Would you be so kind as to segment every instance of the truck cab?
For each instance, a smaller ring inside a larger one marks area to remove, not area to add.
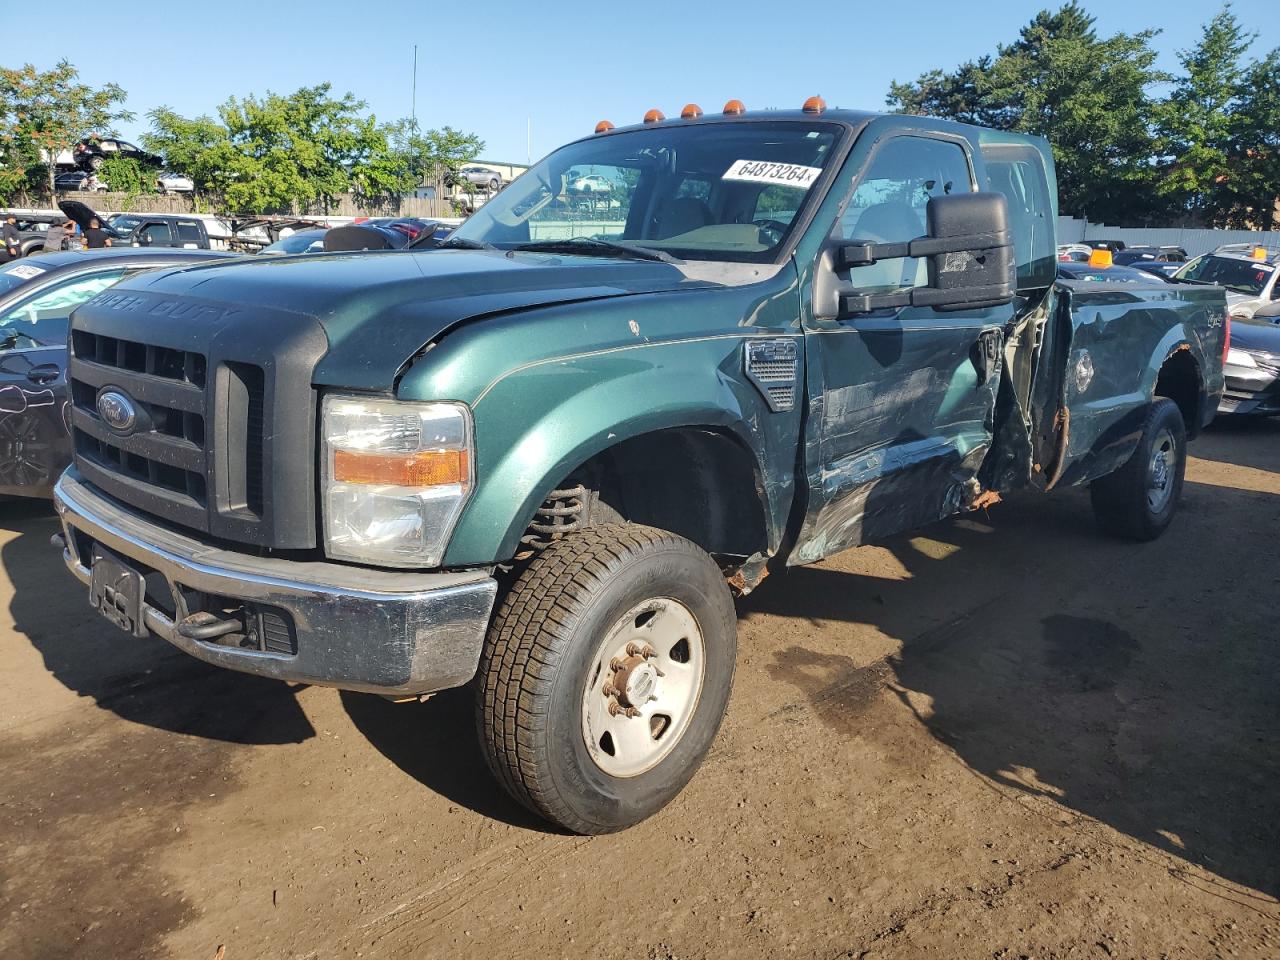
[[[1057,282],[1053,159],[1045,141],[943,121],[830,109],[814,97],[801,110],[749,113],[735,100],[712,116],[691,104],[670,121],[656,110],[628,129],[602,121],[593,133],[554,152],[497,194],[447,240],[416,251],[311,255],[195,268],[127,281],[82,306],[72,318],[70,375],[76,460],[56,488],[65,562],[105,617],[136,636],[156,635],[211,663],[262,675],[410,698],[472,682],[482,748],[498,782],[534,811],[578,833],[614,831],[650,815],[678,794],[710,747],[729,699],[736,656],[734,596],[757,588],[766,576],[948,516],[990,506],[1009,493],[1087,484],[1103,530],[1138,540],[1155,539],[1174,520],[1190,437],[1209,421],[1222,388],[1226,301],[1215,286]],[[583,206],[569,184],[586,170],[610,183],[608,204]]]

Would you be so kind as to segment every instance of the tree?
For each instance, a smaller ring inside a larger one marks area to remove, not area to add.
[[[1276,229],[1277,223],[1276,208],[1280,193],[1280,48],[1260,61],[1255,62],[1243,73],[1236,109],[1231,116],[1232,161],[1218,197],[1222,206],[1220,217],[1229,226],[1266,230]]]
[[[153,173],[143,167],[136,157],[113,154],[106,156],[99,172],[101,178],[110,190],[135,195],[151,191]]]
[[[50,195],[53,191],[57,155],[88,136],[112,134],[115,123],[132,119],[133,114],[121,107],[126,98],[125,91],[113,82],[97,89],[78,81],[78,71],[64,59],[51,70],[42,73],[29,63],[18,69],[0,68],[0,191],[13,190],[28,181],[36,166],[44,169]]]
[[[364,202],[384,202],[407,193],[423,179],[424,171],[456,166],[474,156],[482,144],[476,137],[450,129],[421,131],[406,121],[388,125],[365,113],[366,104],[349,93],[334,98],[328,83],[282,95],[232,97],[218,109],[218,117],[184,118],[165,106],[149,113],[153,130],[142,138],[146,148],[165,156],[167,165],[190,176],[200,190],[219,193],[227,210],[239,213],[300,212],[317,203],[327,209],[340,196],[350,191]]]
[[[1170,96],[1159,107],[1157,121],[1161,150],[1167,160],[1158,190],[1172,201],[1174,209],[1198,223],[1219,223],[1228,215],[1227,184],[1234,166],[1233,151],[1240,124],[1240,106],[1246,69],[1242,59],[1257,35],[1246,32],[1227,4],[1204,28],[1198,45],[1178,54],[1184,73],[1177,78]]]
[[[1154,189],[1156,175],[1152,121],[1155,107],[1147,89],[1169,78],[1155,68],[1152,30],[1100,39],[1094,28],[1095,20],[1074,0],[1054,12],[1041,11],[1020,32],[1016,42],[999,46],[995,56],[964,64],[951,73],[933,71],[908,84],[893,84],[888,99],[889,106],[911,113],[928,113],[1047,138],[1054,148],[1062,210],[1096,220],[1130,221],[1151,219],[1161,206]]]
[[[415,120],[402,120],[397,124],[392,140],[394,150],[402,160],[414,187],[424,184],[439,185],[455,181],[462,166],[474,160],[484,148],[484,143],[478,136],[460,131],[448,126],[438,129],[421,130]]]

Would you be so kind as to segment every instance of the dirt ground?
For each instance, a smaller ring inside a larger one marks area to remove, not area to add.
[[[1217,426],[1194,445],[1181,517],[1156,545],[1113,543],[1096,534],[1082,492],[1019,501],[770,580],[739,605],[742,655],[729,717],[710,758],[680,799],[653,819],[618,836],[587,839],[552,833],[491,786],[476,749],[466,690],[408,706],[320,688],[297,688],[208,668],[157,641],[134,641],[97,618],[47,542],[56,524],[44,505],[0,504],[0,861],[0,957],[183,958],[367,957],[886,958],[1280,958],[1280,423]]]

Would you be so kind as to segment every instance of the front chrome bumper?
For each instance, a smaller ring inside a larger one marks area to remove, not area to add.
[[[141,618],[148,630],[193,656],[215,665],[268,677],[392,695],[422,694],[462,685],[474,675],[497,590],[496,581],[483,570],[448,573],[400,573],[329,563],[259,557],[220,548],[140,517],[85,482],[72,467],[57,483],[53,498],[62,523],[64,559],[70,571],[87,586],[91,581],[90,557],[95,544],[134,565],[147,577]],[[289,654],[190,638],[179,629],[193,598],[205,595],[288,616],[296,644]]]

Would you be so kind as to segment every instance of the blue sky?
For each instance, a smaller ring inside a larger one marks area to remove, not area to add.
[[[63,26],[51,26],[49,6],[10,1],[5,12],[0,64],[31,62],[44,69],[65,56],[95,85],[114,80],[125,88],[138,119],[120,128],[129,139],[146,130],[145,112],[164,104],[190,116],[212,111],[230,95],[285,91],[328,80],[338,92],[352,90],[383,120],[410,114],[413,44],[418,44],[417,118],[425,126],[449,125],[477,133],[486,141],[486,159],[524,162],[529,124],[534,158],[590,130],[600,118],[631,124],[656,105],[670,116],[691,100],[712,111],[734,96],[751,108],[796,106],[818,92],[833,106],[881,109],[890,80],[905,80],[991,51],[1049,2],[1014,0],[926,0],[834,3],[595,0],[570,4],[475,0],[462,4],[375,0],[362,4],[324,0],[221,0],[217,4],[162,6],[164,16],[144,16],[128,4],[100,6],[83,30],[72,15]],[[1138,3],[1085,1],[1103,33],[1161,29],[1156,45],[1165,68],[1176,68],[1175,51],[1195,43],[1201,24],[1219,8],[1213,0],[1156,0]],[[1236,13],[1259,34],[1253,54],[1280,47],[1280,15],[1271,0],[1235,4]]]

